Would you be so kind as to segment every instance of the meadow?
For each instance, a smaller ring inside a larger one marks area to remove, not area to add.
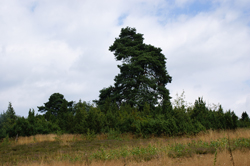
[[[250,165],[250,129],[243,128],[235,130],[220,130],[216,131],[210,130],[194,135],[185,135],[177,137],[167,137],[163,136],[157,137],[151,136],[147,138],[142,138],[137,135],[133,135],[129,133],[125,134],[120,134],[114,131],[106,134],[100,134],[96,135],[90,132],[84,135],[62,134],[58,133],[56,134],[38,135],[27,137],[19,137],[17,142],[14,138],[5,138],[0,145],[0,165],[12,165],[59,166],[70,165],[74,166],[91,165],[149,165],[209,165]]]

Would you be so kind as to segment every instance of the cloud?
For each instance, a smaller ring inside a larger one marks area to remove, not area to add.
[[[180,14],[176,19],[166,22],[164,26],[157,24],[157,19],[153,16],[144,18],[128,17],[125,23],[138,27],[138,31],[143,32],[146,42],[162,48],[164,53],[168,59],[167,66],[169,72],[173,77],[173,82],[167,86],[171,89],[171,94],[174,98],[176,92],[181,93],[184,88],[188,101],[193,103],[198,97],[202,97],[210,103],[221,103],[225,110],[231,109],[236,111],[238,116],[247,108],[235,103],[239,101],[244,102],[247,94],[249,94],[249,87],[242,83],[249,77],[247,72],[249,68],[247,64],[249,63],[248,53],[250,52],[249,46],[249,28],[245,21],[244,14],[237,10],[219,7],[212,10],[192,15]]]
[[[238,115],[244,108],[237,104],[237,101],[242,101],[249,92],[250,88],[242,84],[243,81],[249,77],[247,73],[249,60],[247,56],[250,50],[248,46],[249,44],[249,28],[239,22],[235,21],[236,17],[233,19],[219,15],[218,15],[216,10],[213,15],[198,15],[182,22],[182,26],[173,27],[170,36],[173,36],[174,44],[169,46],[169,47],[174,49],[168,53],[169,57],[169,72],[173,74],[173,83],[169,86],[175,89],[182,86],[187,92],[188,96],[190,95],[189,101],[193,100],[199,96],[204,96],[205,100],[209,100],[209,102],[219,102],[226,108],[235,110]]]
[[[108,49],[120,32],[120,28],[128,26],[135,27],[139,33],[144,34],[145,42],[161,48],[167,59],[167,70],[173,78],[173,82],[167,86],[170,90],[172,98],[184,89],[188,102],[192,102],[199,97],[203,96],[208,103],[221,103],[226,110],[230,109],[235,110],[239,117],[243,111],[249,111],[249,104],[250,87],[246,80],[250,80],[248,72],[250,69],[249,65],[250,39],[249,1],[231,1],[215,0],[211,1],[187,0],[166,1],[162,0],[152,1],[131,1],[113,1],[109,0],[99,1],[52,1],[26,0],[24,1],[0,1],[0,29],[1,33],[0,44],[0,110],[7,110],[8,102],[12,102],[14,109],[18,115],[27,116],[29,108],[35,108],[46,102],[51,94],[58,92],[64,95],[67,100],[77,101],[81,99],[85,101],[91,101],[98,98],[99,90],[114,83],[113,79],[119,72],[114,56]]]

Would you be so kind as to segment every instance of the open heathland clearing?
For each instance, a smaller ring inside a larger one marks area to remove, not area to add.
[[[117,134],[117,133],[93,135],[95,134],[84,135],[58,134],[39,135],[28,137],[19,137],[17,142],[13,139],[5,138],[0,145],[0,157],[1,165],[39,165],[47,166],[51,165],[55,166],[68,165],[147,165],[242,165],[250,165],[250,129],[236,129],[238,130],[218,131],[214,131],[210,130],[206,132],[200,133],[195,136],[191,135],[186,135],[178,137],[156,137],[152,136],[148,138],[143,138],[130,134]]]

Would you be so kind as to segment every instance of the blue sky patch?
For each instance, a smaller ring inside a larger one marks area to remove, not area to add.
[[[120,15],[118,19],[118,24],[119,26],[124,24],[124,21],[128,15],[127,13]]]
[[[30,7],[30,11],[33,12],[34,12],[38,4],[37,2],[33,2]]]
[[[181,6],[177,6],[174,2],[169,4],[170,5],[166,8],[167,7],[158,8],[157,11],[156,15],[158,16],[158,22],[162,25],[166,24],[167,22],[175,19],[181,15],[194,16],[202,12],[202,13],[211,11],[220,5],[218,3],[214,3],[210,1],[206,0],[204,1],[198,0],[193,2],[187,3],[185,5]]]
[[[183,14],[186,15],[196,15],[202,12],[206,12],[210,11],[214,9],[215,4],[210,1],[195,1],[191,3],[187,3],[186,5],[180,7],[176,7],[170,12],[171,14],[171,16],[178,16]]]
[[[245,82],[250,88],[250,80],[246,80]]]

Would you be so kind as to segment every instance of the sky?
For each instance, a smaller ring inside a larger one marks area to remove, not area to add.
[[[112,52],[108,50],[120,33],[121,28],[130,27],[136,28],[138,33],[144,34],[144,42],[160,48],[167,59],[166,64],[168,73],[172,78],[172,82],[166,86],[170,91],[173,102],[177,95],[185,91],[185,101],[192,104],[201,96],[210,108],[220,103],[225,111],[230,110],[235,112],[239,118],[245,110],[250,116],[250,0],[115,0],[0,0],[0,112],[6,111],[10,101],[17,115],[27,117],[29,109],[34,109],[37,114],[37,106],[41,106],[48,101],[49,97],[54,93],[62,93],[66,100],[78,102],[80,100],[90,102],[98,98],[100,90],[114,84],[114,78],[119,73],[118,64]]]

